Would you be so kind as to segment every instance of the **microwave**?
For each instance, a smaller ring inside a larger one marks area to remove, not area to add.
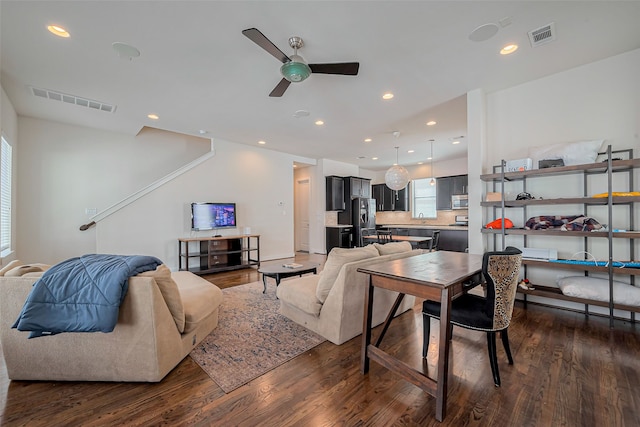
[[[468,195],[453,195],[452,197],[452,201],[451,205],[453,210],[460,209],[468,209]]]

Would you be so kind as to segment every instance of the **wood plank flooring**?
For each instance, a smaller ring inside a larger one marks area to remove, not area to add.
[[[454,328],[451,358],[451,372],[447,416],[442,424],[435,420],[435,400],[418,389],[372,361],[369,374],[360,374],[360,336],[340,346],[326,342],[229,394],[225,394],[188,356],[161,383],[79,383],[8,381],[3,363],[0,367],[0,396],[1,426],[94,426],[135,425],[261,426],[640,426],[640,325],[617,320],[611,330],[607,319],[529,304],[526,310],[518,303],[509,333],[515,364],[510,367],[499,342],[498,353],[502,387],[494,387],[488,360],[485,334]],[[421,358],[421,313],[417,308],[394,319],[382,346],[409,364],[426,364],[426,370],[435,374],[438,339],[432,336],[428,358],[423,362]],[[206,277],[222,288],[259,280],[256,270],[241,270]],[[324,261],[324,256],[300,254],[295,259]],[[268,292],[274,292],[275,285],[269,280]]]

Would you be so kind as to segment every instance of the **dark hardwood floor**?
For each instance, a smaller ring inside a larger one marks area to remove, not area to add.
[[[418,389],[372,361],[369,374],[360,374],[360,336],[340,346],[326,342],[229,394],[225,394],[188,356],[161,383],[79,383],[8,381],[4,366],[0,366],[0,397],[2,425],[55,426],[158,425],[245,426],[416,426],[433,425],[456,426],[640,426],[640,325],[616,320],[614,329],[610,329],[608,319],[529,304],[526,310],[518,303],[509,332],[515,365],[509,366],[500,343],[498,351],[502,388],[494,387],[488,360],[485,335],[455,327],[452,346],[447,416],[442,424],[435,421],[435,400]],[[417,308],[394,319],[382,346],[409,364],[420,366],[422,318]],[[222,288],[259,280],[257,270],[240,270],[206,277]],[[438,340],[433,337],[425,368],[435,373]],[[300,254],[295,260],[324,260],[324,256]],[[275,292],[272,280],[268,292]]]

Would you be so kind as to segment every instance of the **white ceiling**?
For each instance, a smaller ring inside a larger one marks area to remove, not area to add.
[[[466,93],[472,89],[499,90],[640,47],[640,1],[490,1],[124,1],[4,1],[0,2],[2,85],[20,115],[132,134],[147,126],[198,136],[201,129],[210,132],[204,136],[253,145],[265,139],[267,148],[312,158],[326,158],[355,164],[368,169],[383,170],[396,161],[395,146],[399,146],[399,164],[408,165],[427,159],[429,139],[434,139],[434,161],[466,156],[467,142],[452,146],[451,139],[466,134]],[[359,76],[313,75],[302,83],[292,84],[281,99],[267,96],[281,78],[277,60],[241,34],[242,29],[256,27],[287,55],[293,53],[286,42],[291,35],[302,36],[306,45],[298,52],[310,63],[359,61]],[[114,114],[32,96],[29,87],[43,88],[116,105]],[[527,32],[554,22],[558,39],[537,48],[530,47]],[[479,25],[511,21],[487,41],[471,42],[467,36]],[[138,48],[142,55],[129,61],[118,57],[111,45],[120,41]],[[63,25],[72,35],[66,39],[55,37],[45,29],[48,24]],[[511,56],[498,55],[499,48],[512,41],[521,47]],[[380,98],[386,90],[396,94],[389,102]],[[294,118],[295,111],[309,110],[309,117]],[[146,116],[155,112],[161,118],[154,122]],[[322,128],[313,124],[316,118],[326,121]],[[426,127],[426,120],[437,120],[437,126]],[[392,131],[401,131],[395,139]]]

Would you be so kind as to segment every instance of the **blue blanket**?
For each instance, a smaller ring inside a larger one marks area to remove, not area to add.
[[[144,271],[154,270],[163,262],[152,256],[131,256],[96,254],[91,254],[67,260],[51,267],[39,280],[35,282],[18,318],[12,327],[22,331],[31,331],[29,338],[66,332],[112,332],[117,322],[119,308],[128,290],[128,278]]]

